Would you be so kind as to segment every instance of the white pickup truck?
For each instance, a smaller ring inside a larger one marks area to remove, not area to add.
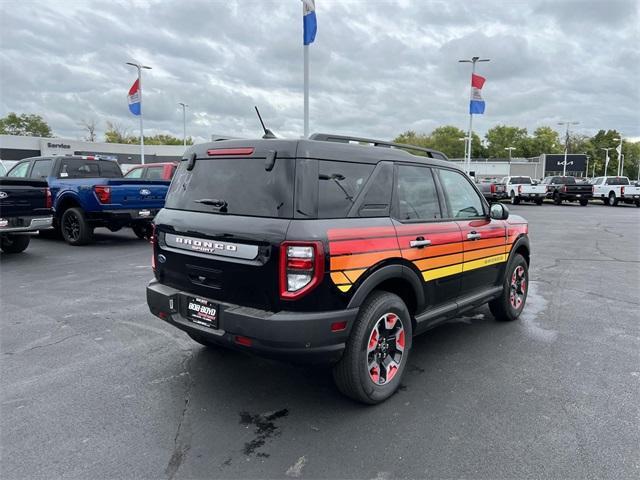
[[[616,206],[619,202],[636,205],[636,207],[640,207],[640,186],[633,185],[627,177],[617,176],[607,176],[605,177],[597,177],[591,180],[593,187],[593,199],[600,199],[607,205],[612,206]]]
[[[506,185],[506,192],[512,204],[516,205],[523,201],[535,202],[537,205],[541,205],[546,195],[546,187],[547,186],[535,183],[529,176],[509,176],[503,178],[501,182]]]

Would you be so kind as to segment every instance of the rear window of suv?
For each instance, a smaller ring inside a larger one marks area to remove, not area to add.
[[[166,208],[220,214],[281,218],[292,218],[293,206],[294,160],[278,158],[271,171],[266,171],[264,158],[205,159],[196,160],[193,170],[187,171],[187,161],[182,161],[175,175],[166,199]],[[226,202],[226,207],[221,208],[201,202],[203,200],[217,200]]]

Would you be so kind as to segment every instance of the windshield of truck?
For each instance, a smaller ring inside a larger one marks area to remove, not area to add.
[[[211,159],[196,159],[194,167],[191,171],[187,170],[187,161],[181,162],[168,192],[165,207],[171,209],[195,211],[219,214],[230,214],[263,217],[293,218],[293,206],[294,160],[277,158],[271,170],[267,170],[264,158]]]

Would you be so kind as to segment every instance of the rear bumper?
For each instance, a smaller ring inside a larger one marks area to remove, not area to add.
[[[486,200],[499,200],[506,199],[510,196],[505,192],[499,192],[497,193],[485,193],[483,194]]]
[[[51,215],[46,217],[20,218],[0,219],[0,233],[19,233],[34,232],[40,230],[48,229],[52,227],[53,218]],[[6,226],[2,227],[6,221]]]
[[[88,220],[94,223],[125,225],[128,225],[136,223],[144,223],[151,222],[160,210],[159,208],[142,208],[138,209],[105,210],[94,212],[87,212],[87,216]]]
[[[282,311],[277,313],[218,302],[218,329],[216,330],[193,323],[187,319],[185,300],[188,293],[166,286],[153,279],[147,287],[147,302],[151,313],[186,332],[200,336],[210,342],[227,347],[285,360],[309,363],[334,363],[340,359],[353,324],[358,313],[358,309],[321,312],[300,312]],[[338,332],[331,332],[331,325],[335,322],[347,322],[346,328]],[[252,341],[250,346],[239,345],[236,336],[246,337]]]

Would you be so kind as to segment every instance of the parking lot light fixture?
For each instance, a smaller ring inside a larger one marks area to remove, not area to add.
[[[613,141],[616,142],[620,142],[618,148],[617,146],[616,150],[618,154],[618,161],[617,176],[622,176],[623,174],[623,165],[624,157],[622,154],[622,136],[618,137],[620,138],[614,138]]]
[[[183,145],[185,148],[187,144],[186,141],[186,109],[189,105],[183,102],[179,102],[178,104],[182,107],[183,117]]]
[[[566,126],[565,139],[565,146],[563,166],[563,176],[566,176],[566,172],[567,160],[569,145],[569,131],[570,125],[577,125],[581,122],[575,121],[563,121],[558,123],[559,126]]]
[[[511,162],[512,158],[512,151],[516,149],[516,148],[511,146],[509,147],[505,147],[505,151],[506,150],[509,152],[508,155],[509,162]]]

